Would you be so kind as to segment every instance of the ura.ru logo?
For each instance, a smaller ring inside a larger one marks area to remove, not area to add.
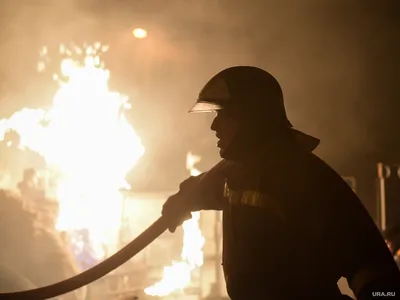
[[[395,292],[372,292],[372,296],[375,297],[395,297]]]

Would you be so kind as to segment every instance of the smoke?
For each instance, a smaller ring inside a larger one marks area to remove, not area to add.
[[[80,41],[83,31],[87,30],[89,37],[97,22],[89,13],[77,8],[76,1],[14,1],[6,0],[0,2],[0,15],[2,22],[0,37],[0,61],[1,65],[0,74],[0,97],[2,112],[2,116],[8,115],[24,106],[41,105],[49,103],[54,86],[52,86],[51,75],[45,78],[40,77],[36,68],[40,48],[45,45],[54,48],[58,47],[59,43],[76,40]]]
[[[43,1],[39,3],[6,0],[1,2],[2,27],[0,52],[1,104],[3,114],[29,104],[49,101],[51,92],[47,91],[45,97],[41,96],[50,84],[36,74],[37,49],[44,44],[54,45],[72,40],[76,42],[100,40],[112,46],[105,62],[112,72],[112,83],[118,90],[131,96],[132,108],[131,121],[146,147],[146,153],[131,176],[138,186],[168,188],[178,183],[186,174],[184,161],[186,152],[191,151],[203,156],[202,170],[212,165],[218,158],[213,135],[209,130],[212,116],[190,115],[186,112],[196,99],[198,93],[209,78],[222,69],[234,65],[256,65],[264,68],[277,77],[283,88],[289,117],[296,128],[321,138],[322,142],[318,153],[339,168],[346,166],[356,157],[375,152],[378,142],[376,100],[371,99],[371,90],[367,83],[371,72],[367,50],[371,45],[369,33],[383,30],[373,9],[363,2],[361,10],[358,2],[338,1],[297,0],[277,1],[157,1],[102,1],[101,6],[95,1]],[[148,30],[148,38],[141,40],[133,38],[131,32],[136,26]]]
[[[1,240],[7,240],[7,247],[0,248],[0,277],[10,278],[4,267],[10,270],[17,275],[19,280],[8,285],[3,281],[0,282],[0,292],[10,292],[14,285],[18,286],[26,282],[32,283],[34,287],[40,287],[66,279],[77,274],[79,271],[71,253],[59,233],[54,230],[49,229],[49,226],[39,214],[33,212],[31,207],[25,203],[19,196],[10,191],[0,190],[0,223],[2,230],[0,233]],[[82,292],[83,288],[79,290],[67,294],[66,299],[73,300],[81,299],[77,295]],[[47,272],[36,272],[40,268],[44,268]],[[24,249],[30,249],[26,252]]]

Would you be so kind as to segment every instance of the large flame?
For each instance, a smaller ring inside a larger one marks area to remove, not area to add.
[[[55,193],[60,206],[57,229],[68,231],[85,228],[89,230],[91,239],[98,245],[115,246],[121,219],[122,199],[120,188],[130,188],[124,179],[126,175],[144,153],[144,147],[125,117],[124,110],[129,108],[127,97],[109,90],[108,84],[110,73],[104,66],[100,58],[101,53],[107,51],[107,47],[97,43],[92,46],[81,48],[75,47],[72,51],[61,44],[60,51],[65,57],[61,62],[61,73],[53,77],[59,82],[59,88],[54,96],[52,107],[48,110],[33,109],[25,108],[15,113],[8,119],[0,120],[0,139],[4,137],[5,130],[14,129],[20,134],[22,146],[38,153],[45,158],[48,169],[58,176]],[[43,48],[39,71],[44,71],[47,49]],[[75,61],[72,56],[80,58]]]
[[[182,261],[178,262],[172,262],[172,266],[164,267],[164,272],[162,280],[158,282],[154,285],[145,289],[145,293],[152,296],[166,296],[177,290],[182,290],[190,284],[192,272],[203,265],[203,253],[202,249],[204,245],[205,241],[199,226],[200,212],[193,212],[190,220],[185,221],[182,225],[184,235],[183,236],[183,246],[181,254]],[[198,176],[201,172],[193,166],[200,161],[201,157],[193,155],[190,151],[187,155],[186,166],[192,176]]]

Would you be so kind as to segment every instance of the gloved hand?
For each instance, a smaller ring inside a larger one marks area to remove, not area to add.
[[[197,198],[198,188],[198,183],[200,179],[198,176],[191,176],[180,184],[178,193],[170,196],[164,204],[162,210],[162,215],[167,217],[170,221],[169,231],[173,233],[178,226],[182,225],[184,221],[188,220],[192,217],[191,212],[192,212]]]

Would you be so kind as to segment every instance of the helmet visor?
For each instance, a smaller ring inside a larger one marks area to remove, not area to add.
[[[195,103],[189,111],[189,113],[197,113],[214,112],[223,109],[223,106],[219,104],[207,101],[199,101]]]

